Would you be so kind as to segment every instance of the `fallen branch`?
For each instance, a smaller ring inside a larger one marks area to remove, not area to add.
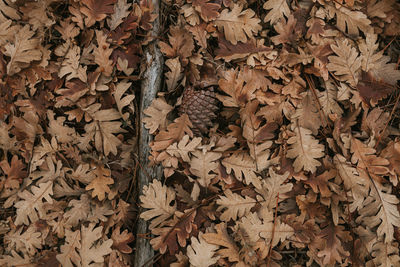
[[[161,82],[163,62],[162,55],[157,46],[157,39],[152,40],[144,50],[145,65],[146,69],[143,74],[143,79],[141,83],[140,123],[139,148],[139,159],[140,163],[143,168],[139,168],[138,173],[138,184],[139,194],[141,194],[144,185],[147,185],[153,178],[160,179],[162,172],[162,170],[160,166],[149,167],[148,160],[150,149],[149,144],[152,140],[152,136],[144,126],[143,120],[144,116],[144,111],[152,102],[160,88]],[[147,260],[153,257],[154,252],[149,242],[149,239],[145,238],[145,234],[149,232],[147,222],[141,219],[138,220],[136,235],[136,252],[134,266],[144,266]],[[159,17],[154,21],[151,36],[158,36],[160,32],[160,26]],[[154,7],[154,13],[159,14],[159,0],[151,0]]]

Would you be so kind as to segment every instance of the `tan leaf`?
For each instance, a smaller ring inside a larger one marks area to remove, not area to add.
[[[344,226],[340,225],[336,226],[334,224],[330,224],[322,230],[318,238],[320,238],[325,241],[325,245],[323,249],[317,253],[319,257],[323,257],[323,264],[328,265],[333,265],[337,262],[342,264],[342,259],[349,256],[351,254],[345,250],[342,243],[348,242],[348,241],[352,240],[351,236],[349,232],[344,230]]]
[[[81,234],[80,230],[74,231],[74,232],[68,229],[66,229],[65,234],[65,242],[64,244],[60,246],[60,249],[61,253],[57,255],[56,256],[57,260],[61,263],[61,265],[66,267],[81,266],[81,259],[79,254],[78,253],[81,249]]]
[[[287,0],[269,0],[264,3],[263,8],[267,10],[270,10],[264,19],[265,22],[271,22],[269,23],[274,24],[278,21],[285,16],[289,17],[290,13],[291,13],[288,5],[286,1]]]
[[[80,7],[80,11],[85,15],[86,15],[85,21],[86,27],[90,27],[94,25],[96,21],[100,21],[104,20],[107,16],[109,14],[110,14],[114,13],[114,9],[113,4],[118,0],[83,0],[82,3],[85,4]]]
[[[221,255],[222,258],[227,258],[231,262],[240,262],[239,250],[235,243],[227,232],[226,225],[225,223],[221,223],[215,226],[216,230],[216,233],[207,233],[203,234],[203,238],[207,243],[221,246],[224,248],[220,248],[217,252],[217,254]]]
[[[40,44],[40,40],[37,38],[32,38],[35,32],[31,31],[29,25],[26,25],[18,31],[15,35],[15,41],[12,43],[8,43],[4,46],[5,52],[3,53],[11,58],[7,65],[7,74],[11,75],[15,74],[19,72],[23,69],[29,66],[32,61],[40,60],[42,57],[42,53],[39,48]]]
[[[113,242],[113,243],[112,247],[123,253],[127,254],[132,253],[132,249],[129,245],[129,243],[130,243],[135,239],[132,233],[128,232],[127,228],[122,232],[120,232],[120,226],[119,226],[113,230],[111,238],[112,238]]]
[[[233,44],[236,45],[238,41],[246,43],[248,39],[253,39],[255,34],[257,34],[261,29],[260,20],[255,16],[255,12],[251,9],[247,9],[242,11],[243,7],[235,3],[231,12],[229,9],[224,9],[221,13],[219,17],[215,20],[215,24],[219,29],[223,29],[225,38]]]
[[[104,239],[102,243],[98,242],[102,237],[102,233],[103,227],[101,226],[95,228],[95,224],[91,223],[87,228],[82,224],[81,231],[81,249],[79,252],[81,259],[82,266],[90,266],[91,262],[99,263],[103,263],[106,255],[110,254],[112,250],[111,247],[113,243],[112,239],[105,240]]]
[[[214,256],[215,252],[219,247],[219,246],[212,244],[206,242],[203,238],[203,234],[204,233],[200,232],[197,239],[194,237],[191,238],[191,244],[187,248],[187,255],[189,259],[191,266],[196,267],[207,267],[215,264],[219,258],[218,256]]]
[[[104,168],[104,166],[98,165],[97,165],[95,170],[94,171],[97,177],[90,182],[84,189],[88,191],[93,189],[92,194],[92,198],[94,198],[97,196],[100,201],[104,200],[105,198],[106,192],[107,194],[111,191],[108,185],[113,184],[114,184],[114,180],[111,177],[111,170],[109,169]]]
[[[193,138],[193,133],[191,130],[192,125],[187,115],[183,113],[183,115],[177,118],[173,123],[169,124],[166,130],[161,131],[155,136],[154,143],[150,145],[153,151],[162,151],[168,147],[172,144],[182,139],[184,135],[188,135]]]
[[[114,98],[116,102],[118,110],[120,114],[122,119],[126,121],[131,113],[133,116],[134,109],[131,107],[130,112],[123,113],[122,109],[127,106],[130,106],[131,102],[135,99],[135,95],[133,94],[129,94],[124,97],[123,96],[130,87],[131,85],[132,84],[125,81],[122,81],[116,85],[115,90],[113,93]]]
[[[175,194],[174,190],[166,186],[162,185],[160,181],[154,179],[153,182],[143,188],[143,195],[140,196],[141,206],[144,208],[150,210],[145,211],[140,214],[140,217],[146,220],[152,220],[149,227],[151,229],[153,229],[161,224],[166,220],[171,217],[172,217],[176,210],[176,203],[171,207],[170,203],[175,200]]]
[[[222,159],[222,163],[226,168],[227,174],[231,174],[233,169],[236,178],[240,181],[244,181],[247,185],[253,184],[257,188],[261,188],[261,182],[260,178],[256,174],[257,169],[256,168],[256,163],[250,156],[247,152],[235,152],[230,157]]]
[[[132,4],[127,2],[126,0],[118,0],[116,4],[114,6],[114,11],[111,15],[110,19],[107,20],[108,25],[110,26],[110,30],[112,30],[112,31],[116,29],[118,25],[120,25],[129,14],[130,13],[129,8],[130,8]]]
[[[190,161],[189,153],[193,153],[196,149],[196,148],[201,142],[202,138],[198,137],[193,138],[190,142],[188,137],[190,136],[186,135],[178,142],[180,143],[175,143],[170,146],[166,149],[167,153],[173,156],[177,157],[181,157],[183,161],[188,162]]]
[[[65,224],[68,227],[74,227],[78,225],[80,221],[82,221],[87,220],[90,209],[90,200],[87,194],[83,194],[80,196],[80,200],[74,199],[69,202],[68,207],[70,207],[70,209],[64,213],[64,218],[66,219]]]
[[[287,172],[282,175],[277,174],[272,168],[269,171],[269,177],[263,180],[261,189],[256,189],[257,193],[261,194],[263,203],[263,206],[268,208],[269,210],[273,210],[273,208],[276,208],[277,203],[284,201],[288,197],[287,194],[293,189],[293,184],[284,182],[289,178],[289,172]],[[279,198],[278,196],[279,193]]]
[[[321,115],[315,98],[310,90],[301,94],[302,99],[295,112],[291,118],[292,121],[297,120],[300,127],[305,128],[311,130],[314,135],[318,135],[318,129],[322,126]]]
[[[7,245],[8,250],[13,250],[14,248],[18,251],[31,256],[35,255],[38,251],[38,249],[41,249],[44,244],[42,234],[36,230],[34,224],[31,224],[22,234],[23,228],[22,226],[17,230],[12,230],[4,236],[4,240]]]
[[[159,44],[161,52],[165,54],[167,57],[172,58],[179,57],[182,62],[183,63],[187,62],[187,58],[191,56],[194,48],[194,44],[193,39],[189,31],[182,27],[178,26],[174,26],[170,28],[169,41],[171,46],[164,42],[160,42]]]
[[[212,2],[209,0],[192,0],[192,4],[195,8],[200,14],[201,18],[206,22],[216,19],[219,14],[219,12],[218,11],[221,5],[220,3],[216,3]]]
[[[38,266],[37,265],[37,263],[33,263],[32,261],[33,261],[32,257],[29,256],[24,254],[22,258],[16,251],[12,250],[11,252],[11,256],[9,255],[2,255],[0,259],[0,264],[3,266],[13,267],[15,266],[34,267]]]
[[[93,114],[94,122],[86,124],[84,128],[86,132],[83,137],[79,138],[79,147],[84,150],[86,150],[92,140],[94,140],[96,149],[98,152],[103,152],[106,157],[110,152],[115,155],[117,154],[117,147],[121,145],[121,140],[117,138],[114,134],[124,132],[125,130],[121,128],[121,121],[118,120],[121,116],[117,110],[113,109],[108,109],[104,110],[98,110]]]
[[[330,16],[333,17],[336,15],[336,25],[342,32],[347,33],[352,36],[359,36],[359,29],[365,33],[365,34],[371,31],[372,28],[369,26],[371,22],[363,12],[359,11],[353,11],[344,6],[342,6],[339,8],[329,5],[326,6]]]
[[[192,153],[193,156],[190,162],[190,169],[191,173],[192,173],[198,177],[197,181],[198,181],[200,185],[204,187],[208,187],[211,181],[217,175],[209,172],[215,171],[219,165],[217,161],[221,156],[221,154],[216,152],[211,152],[209,151],[204,153],[201,151],[197,150]]]
[[[4,160],[0,162],[0,167],[6,175],[6,178],[4,182],[4,186],[6,189],[10,188],[15,189],[19,188],[19,187],[22,182],[22,180],[29,174],[23,169],[26,169],[26,165],[19,159],[17,155],[14,155],[11,160],[11,164],[9,164],[7,159]],[[0,192],[3,186],[1,180],[0,185]]]
[[[59,71],[58,76],[61,78],[68,74],[66,78],[67,81],[76,78],[80,79],[83,82],[87,82],[87,66],[83,67],[79,64],[80,62],[80,47],[74,45],[70,48],[65,56],[65,60],[61,64],[62,66]]]
[[[364,176],[360,176],[356,168],[353,167],[350,162],[347,162],[345,158],[341,155],[336,155],[334,158],[334,163],[339,175],[342,179],[346,190],[352,191],[351,192],[352,199],[349,207],[351,212],[355,210],[363,207],[362,203],[369,192],[369,182]]]
[[[149,107],[144,110],[144,114],[149,117],[147,117],[143,118],[143,122],[145,123],[145,128],[149,129],[149,133],[152,134],[156,132],[158,130],[165,130],[167,125],[167,120],[166,118],[169,112],[173,110],[173,107],[166,102],[164,98],[156,98]]]
[[[8,19],[9,20],[5,20],[0,23],[0,45],[3,46],[9,42],[9,41],[14,39],[15,33],[16,32],[19,30],[19,26],[17,25],[13,25],[12,27],[12,20]]]
[[[165,73],[166,78],[166,82],[168,89],[169,92],[173,91],[177,88],[178,84],[178,82],[182,79],[183,75],[180,62],[178,57],[175,58],[166,60],[165,64],[167,65],[170,70],[170,71]]]
[[[107,41],[107,35],[102,31],[96,31],[96,35],[97,45],[93,52],[94,58],[95,63],[99,66],[98,71],[102,73],[106,76],[110,76],[112,74],[113,70],[113,62],[110,58],[111,55],[113,51],[114,50],[110,48],[110,44]]]
[[[324,156],[324,146],[317,141],[312,135],[312,131],[299,126],[294,128],[295,136],[288,138],[289,149],[286,154],[287,158],[296,159],[293,165],[295,172],[299,172],[303,169],[312,173],[315,173],[318,166],[322,164],[316,159]]]
[[[347,39],[343,39],[342,41],[338,40],[336,41],[337,45],[331,45],[332,50],[334,51],[337,56],[328,56],[329,62],[327,65],[328,70],[335,72],[335,73],[341,81],[348,82],[351,86],[355,87],[358,82],[359,72],[361,65],[361,57],[359,57],[356,49],[349,44]]]
[[[240,195],[232,192],[232,191],[228,189],[224,191],[225,196],[221,196],[216,202],[219,206],[217,210],[219,211],[224,210],[224,212],[219,216],[222,221],[228,222],[232,219],[235,221],[248,214],[252,208],[256,205],[257,201],[247,196],[243,197]]]
[[[47,202],[51,204],[53,200],[51,196],[53,193],[52,189],[53,185],[53,181],[47,181],[49,182],[39,184],[39,186],[32,186],[31,189],[32,193],[27,190],[18,193],[18,196],[23,199],[17,202],[14,206],[17,210],[16,211],[17,217],[16,215],[15,224],[18,225],[24,224],[28,225],[37,221],[45,215],[44,204]],[[47,201],[43,202],[43,198]]]

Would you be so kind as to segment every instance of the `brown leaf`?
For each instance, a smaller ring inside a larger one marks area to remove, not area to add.
[[[231,238],[227,231],[225,223],[220,223],[215,226],[216,229],[216,233],[207,233],[203,234],[203,236],[204,240],[208,243],[213,244],[220,246],[224,248],[220,248],[217,252],[221,257],[230,259],[229,260],[229,261],[234,262],[240,262],[239,250],[235,243]]]
[[[118,1],[116,0],[83,0],[82,2],[85,6],[80,6],[80,10],[85,16],[86,14],[85,23],[87,27],[89,27],[93,26],[97,21],[101,21],[105,19],[106,18],[108,14],[110,14],[114,13],[114,7],[113,5]]]
[[[10,76],[19,72],[24,68],[28,67],[32,61],[39,60],[42,58],[42,53],[39,48],[40,46],[40,40],[37,38],[32,38],[36,32],[30,30],[29,25],[25,25],[23,28],[18,31],[15,35],[15,41],[12,43],[8,43],[4,46],[5,52],[3,53],[11,58],[7,65],[7,74]]]
[[[192,0],[192,5],[194,6],[195,10],[199,12],[202,19],[206,22],[208,22],[214,20],[218,17],[219,13],[218,11],[221,6],[219,2],[215,3],[211,2],[211,0]]]
[[[219,47],[215,52],[216,54],[216,60],[221,58],[228,62],[238,59],[243,59],[247,57],[251,54],[263,52],[268,52],[272,51],[272,48],[263,45],[258,43],[254,40],[249,40],[245,43],[239,41],[237,44],[233,44],[227,41],[223,36],[219,35],[218,41]]]
[[[111,171],[103,166],[99,165],[97,165],[95,171],[94,171],[97,177],[90,182],[91,183],[86,186],[85,190],[89,191],[93,189],[92,194],[93,199],[97,196],[100,201],[104,200],[105,198],[106,193],[110,193],[110,189],[107,185],[114,184],[114,180],[111,177]]]
[[[371,73],[362,72],[361,79],[357,85],[357,89],[363,102],[369,106],[375,106],[378,102],[378,101],[383,99],[387,97],[391,93],[395,90],[395,87],[390,85],[383,82],[380,82],[374,79]]]
[[[111,238],[113,241],[112,248],[116,249],[123,253],[127,254],[132,253],[132,249],[129,245],[129,243],[131,243],[135,239],[132,233],[128,232],[127,228],[122,232],[120,232],[120,226],[119,226],[113,230]]]
[[[1,181],[0,184],[0,190],[3,186],[7,189],[9,188],[14,189],[19,188],[19,186],[22,182],[23,178],[24,178],[29,174],[23,169],[26,169],[26,165],[20,159],[19,160],[17,155],[14,155],[11,160],[11,165],[9,165],[8,161],[4,160],[0,162],[0,167],[7,176],[5,181]]]
[[[160,253],[164,254],[168,248],[170,255],[175,255],[178,249],[178,243],[181,247],[185,247],[187,241],[192,234],[192,231],[197,230],[197,227],[194,223],[194,219],[196,216],[196,210],[187,214],[182,214],[182,216],[169,221],[165,224],[167,225],[162,228],[156,228],[152,230],[152,233],[159,236],[151,240],[150,242],[155,250],[160,250]]]
[[[344,226],[336,226],[331,223],[322,230],[320,234],[317,238],[320,238],[325,241],[324,244],[324,248],[318,252],[318,256],[323,258],[323,264],[334,264],[337,262],[340,264],[344,258],[348,257],[351,254],[345,250],[342,243],[350,241],[352,238],[349,232],[344,230]]]
[[[233,8],[230,12],[229,9],[224,9],[221,13],[219,17],[215,20],[215,24],[219,29],[223,29],[224,33],[226,39],[234,45],[236,45],[238,41],[246,43],[248,39],[253,39],[253,35],[258,33],[259,30],[261,30],[260,20],[255,16],[255,12],[251,9],[247,9],[242,11],[243,7],[238,4],[234,4]]]

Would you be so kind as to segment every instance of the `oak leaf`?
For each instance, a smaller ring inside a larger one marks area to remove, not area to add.
[[[348,242],[348,241],[352,240],[351,236],[349,232],[344,230],[344,226],[340,225],[336,226],[331,223],[323,229],[318,237],[325,241],[325,245],[323,249],[318,252],[318,256],[323,258],[323,264],[328,265],[332,265],[338,262],[339,264],[342,263],[342,259],[349,256],[351,254],[345,250],[342,243]]]
[[[270,10],[264,19],[265,22],[269,22],[272,24],[274,24],[284,17],[284,16],[289,17],[290,13],[291,13],[288,5],[286,1],[287,0],[269,0],[264,3],[263,8],[267,10]]]
[[[110,14],[114,13],[114,9],[113,5],[118,1],[116,0],[83,0],[82,3],[86,6],[81,6],[80,11],[85,15],[86,15],[85,21],[86,27],[90,27],[94,25],[97,21],[101,21],[105,19],[106,18],[108,14]]]
[[[171,255],[175,255],[178,249],[178,244],[182,247],[186,247],[187,242],[188,238],[192,235],[193,230],[197,229],[197,226],[193,223],[196,216],[196,211],[190,212],[190,210],[188,214],[180,213],[179,211],[179,216],[174,216],[174,218],[164,223],[162,227],[157,227],[152,230],[152,234],[159,235],[150,241],[151,244],[155,250],[160,250],[160,253],[164,254],[168,250]]]
[[[207,267],[216,264],[219,258],[218,256],[214,256],[215,252],[218,248],[218,246],[213,244],[208,243],[204,240],[202,231],[200,232],[197,239],[194,237],[191,238],[191,244],[187,248],[187,255],[189,259],[190,265],[196,267]]]
[[[47,181],[49,182],[39,184],[38,186],[32,186],[31,189],[32,193],[27,190],[18,193],[18,196],[23,199],[17,202],[14,206],[17,210],[16,211],[16,215],[15,224],[19,225],[23,224],[28,225],[37,221],[45,215],[46,211],[44,207],[45,203],[53,203],[53,200],[51,196],[53,193],[52,186],[53,188],[53,181]],[[42,202],[44,198],[47,202]]]
[[[361,66],[361,58],[358,53],[356,49],[349,44],[347,39],[341,40],[343,41],[337,40],[336,45],[332,44],[331,47],[337,56],[328,56],[329,62],[327,65],[328,70],[335,72],[336,75],[338,75],[340,80],[343,81],[348,82],[351,86],[355,87],[358,82],[359,71]]]
[[[319,91],[317,92],[318,96],[322,111],[323,111],[325,116],[329,116],[331,114],[343,115],[343,110],[337,102],[338,96],[338,90],[337,88],[331,80],[329,80],[325,82],[325,90],[321,92]]]
[[[288,139],[289,149],[286,154],[287,157],[295,160],[294,164],[293,164],[295,172],[299,172],[303,169],[312,173],[316,171],[317,167],[322,164],[316,159],[324,156],[324,146],[317,141],[311,134],[312,134],[311,130],[298,126],[294,129],[296,135]]]
[[[66,267],[81,266],[81,259],[79,253],[81,249],[81,234],[80,230],[74,231],[72,231],[68,229],[66,229],[65,234],[65,243],[59,247],[61,248],[60,249],[61,253],[57,255],[56,256],[57,260],[61,263],[61,265]]]
[[[103,152],[106,157],[110,152],[115,155],[117,154],[117,147],[121,145],[121,140],[117,138],[114,134],[124,132],[125,130],[121,128],[121,122],[117,120],[120,119],[120,115],[118,111],[114,109],[107,109],[94,112],[93,117],[94,121],[90,123],[86,124],[84,128],[86,132],[83,137],[79,138],[79,142],[78,146],[83,150],[87,150],[90,142],[94,140],[96,151]]]
[[[175,58],[166,60],[165,64],[167,65],[170,70],[170,71],[165,73],[166,78],[166,82],[168,89],[169,92],[175,91],[178,85],[178,82],[182,79],[183,75],[180,61],[179,60],[179,56]]]
[[[278,221],[275,224],[275,230],[274,227],[274,219],[273,212],[266,209],[264,209],[258,216],[257,213],[252,212],[241,218],[237,223],[248,235],[251,242],[255,244],[259,243],[255,246],[258,247],[262,250],[266,249],[270,244],[274,247],[281,241],[283,242],[293,234],[293,230],[290,226],[285,224]],[[264,242],[259,242],[261,238]]]
[[[257,188],[261,188],[261,181],[257,174],[256,163],[250,156],[247,152],[241,151],[243,152],[237,152],[233,153],[230,157],[224,158],[222,161],[222,165],[224,165],[228,174],[234,173],[236,178],[240,181],[244,181],[248,185],[253,184]]]
[[[33,263],[32,260],[33,260],[32,257],[29,256],[24,254],[21,256],[14,250],[11,251],[11,256],[9,255],[1,255],[2,258],[0,258],[0,264],[3,266],[13,267],[16,266],[33,267],[37,266],[37,263]]]
[[[344,6],[342,6],[338,9],[331,5],[327,5],[326,7],[328,11],[330,16],[333,17],[336,15],[336,25],[338,29],[345,33],[347,33],[351,36],[359,36],[359,29],[365,33],[370,32],[371,28],[370,26],[371,22],[363,12],[359,11],[353,11]]]
[[[215,225],[216,233],[207,233],[203,234],[203,238],[207,243],[217,245],[221,247],[221,246],[224,248],[220,248],[217,252],[222,258],[227,258],[231,262],[240,262],[239,249],[235,243],[231,238],[227,231],[225,223],[220,223],[220,224]]]
[[[196,137],[189,141],[189,137],[190,136],[186,135],[178,142],[180,143],[175,143],[170,146],[166,149],[167,153],[173,156],[182,158],[183,161],[188,162],[190,161],[189,153],[191,153],[195,152],[197,146],[201,143],[201,139],[200,137]]]
[[[190,172],[198,177],[197,181],[200,185],[204,187],[208,187],[213,179],[217,176],[215,175],[217,174],[209,173],[214,171],[218,168],[219,164],[217,160],[221,158],[221,153],[215,152],[209,152],[211,151],[204,152],[197,150],[191,153],[193,156],[190,161]]]
[[[173,110],[173,107],[166,102],[164,98],[156,98],[151,104],[148,108],[145,109],[143,113],[148,117],[143,118],[143,121],[150,134],[154,134],[157,130],[165,130],[167,125],[167,120],[166,118],[169,112]]]
[[[22,183],[22,181],[27,175],[26,169],[26,165],[19,159],[17,155],[14,155],[11,160],[11,164],[10,165],[6,159],[0,162],[0,167],[6,175],[5,181],[0,181],[0,192],[2,188],[2,187],[9,188],[15,188],[13,189],[19,188],[20,183]]]
[[[217,210],[219,211],[224,210],[220,217],[222,221],[228,222],[232,219],[235,221],[248,214],[252,208],[256,205],[257,201],[247,196],[243,197],[240,195],[232,192],[232,191],[228,189],[224,191],[225,196],[221,196],[216,202],[219,206]]]
[[[224,9],[221,13],[219,17],[215,20],[215,24],[219,29],[223,29],[226,40],[227,40],[233,44],[236,45],[238,41],[246,43],[248,39],[254,39],[253,35],[258,33],[261,29],[260,20],[255,16],[255,12],[253,10],[249,9],[242,11],[243,7],[235,3],[231,12],[229,9]]]
[[[268,177],[262,181],[262,188],[256,190],[262,197],[257,196],[258,201],[263,202],[263,206],[268,208],[269,210],[273,210],[273,208],[276,208],[277,203],[284,201],[288,197],[288,193],[292,190],[294,184],[284,182],[289,178],[289,172],[286,172],[282,175],[278,174],[271,168],[269,171],[269,177]]]
[[[4,52],[5,55],[10,57],[10,60],[7,65],[7,74],[11,75],[15,74],[19,72],[23,69],[29,66],[32,61],[36,61],[42,59],[42,53],[39,48],[40,44],[40,40],[37,38],[32,38],[36,32],[31,31],[29,25],[26,25],[18,31],[15,35],[15,41],[12,43],[7,43],[4,47],[5,51]]]
[[[211,0],[192,0],[192,5],[194,6],[195,10],[199,12],[202,19],[206,22],[208,22],[214,20],[218,17],[219,13],[218,11],[221,6],[221,4],[219,3],[211,2]]]
[[[101,201],[105,199],[106,193],[109,194],[111,191],[108,185],[113,184],[114,184],[114,180],[111,177],[111,170],[107,169],[103,166],[99,165],[97,165],[95,170],[94,171],[96,178],[91,181],[84,189],[88,191],[93,189],[92,194],[93,198],[97,197]]]
[[[387,97],[391,93],[395,90],[395,87],[391,85],[384,82],[379,81],[374,78],[372,72],[362,72],[361,78],[356,87],[359,94],[359,98],[368,106],[374,106],[381,100]]]
[[[183,115],[174,120],[174,122],[168,125],[166,130],[161,131],[154,137],[154,142],[150,144],[153,151],[162,151],[168,147],[172,144],[182,139],[184,135],[188,135],[193,138],[193,133],[191,130],[192,125],[187,115],[183,113]]]
[[[10,251],[15,248],[15,250],[31,256],[35,255],[38,251],[38,249],[41,249],[44,244],[43,241],[42,234],[36,230],[34,224],[31,224],[22,234],[23,226],[18,229],[12,230],[4,236],[4,240],[7,245],[7,249]]]
[[[400,214],[397,208],[397,205],[400,201],[392,192],[392,188],[390,184],[384,184],[383,176],[389,172],[387,165],[389,165],[388,160],[375,156],[375,149],[368,147],[357,139],[353,138],[351,141],[352,163],[357,165],[357,169],[361,175],[370,182],[366,186],[370,191],[368,195],[362,203],[362,207],[359,212],[360,216],[356,219],[371,228],[377,226],[377,233],[379,237],[384,237],[385,243],[389,243],[393,240],[394,230],[394,226],[399,227],[400,225]]]
[[[160,181],[153,180],[153,182],[143,188],[143,194],[140,198],[142,208],[148,209],[150,210],[145,211],[140,214],[140,217],[146,220],[152,220],[149,226],[150,230],[155,228],[164,222],[169,218],[173,216],[176,210],[176,203],[171,207],[171,202],[175,201],[175,194],[174,190],[164,185],[162,185]]]
[[[187,60],[192,54],[194,47],[195,49],[193,39],[189,31],[182,27],[176,26],[170,28],[169,40],[170,46],[166,43],[161,41],[159,44],[161,52],[167,56],[167,57],[172,58],[179,57],[183,65],[187,64]]]
[[[110,254],[112,250],[111,247],[114,242],[110,239],[106,240],[102,240],[102,233],[103,227],[101,226],[95,228],[95,224],[91,223],[87,228],[82,224],[81,231],[81,248],[79,252],[81,259],[82,266],[93,266],[92,262],[97,263],[103,263],[106,255]]]
[[[65,227],[74,227],[78,225],[80,221],[82,221],[88,218],[88,216],[90,209],[90,200],[88,195],[87,194],[83,194],[80,196],[80,200],[74,199],[69,202],[68,207],[70,207],[70,209],[64,213],[65,223]]]
[[[323,122],[321,120],[321,116],[319,108],[314,96],[310,90],[309,91],[301,93],[302,100],[296,109],[295,113],[291,116],[291,120],[297,120],[299,126],[306,129],[311,130],[314,135],[318,135],[318,129],[322,126]]]
[[[110,58],[111,54],[113,53],[113,49],[110,48],[110,44],[107,41],[107,35],[102,31],[96,31],[96,35],[97,45],[93,52],[94,58],[95,63],[99,66],[98,71],[102,73],[106,76],[108,77],[112,75],[113,69],[113,62]]]
[[[122,119],[126,122],[130,114],[134,115],[133,114],[134,110],[132,106],[131,105],[132,101],[136,98],[134,94],[129,94],[124,97],[123,96],[130,87],[131,85],[132,84],[125,81],[122,81],[115,86],[115,90],[113,93],[114,98],[116,102],[117,107]],[[123,113],[122,109],[127,106],[131,106],[130,107],[131,112],[129,112]]]
[[[128,244],[132,242],[135,239],[132,233],[128,232],[126,228],[123,232],[119,232],[121,231],[120,226],[119,226],[113,230],[111,238],[113,240],[113,244],[112,247],[123,253],[127,254],[132,253],[132,249]]]
[[[399,266],[400,260],[399,252],[399,248],[393,243],[386,243],[381,241],[375,240],[373,241],[375,241],[372,246],[371,249],[370,253],[372,257],[372,259],[367,262],[366,261],[366,266],[369,267],[376,266],[380,267],[389,266],[395,266],[395,267]]]
[[[66,78],[67,81],[76,78],[80,79],[83,82],[87,82],[87,66],[82,67],[82,65],[80,65],[80,47],[76,46],[72,46],[68,51],[66,55],[65,54],[65,59],[62,63],[62,65],[57,76],[61,78],[68,74]]]
[[[108,25],[110,26],[110,30],[112,30],[112,31],[116,29],[118,25],[120,25],[129,14],[130,13],[129,8],[130,8],[132,4],[127,2],[126,0],[118,0],[116,4],[114,6],[114,13],[112,13],[110,19],[107,20]]]

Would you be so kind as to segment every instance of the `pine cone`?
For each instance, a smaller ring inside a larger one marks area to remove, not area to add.
[[[217,117],[215,113],[218,109],[217,105],[218,101],[215,97],[214,89],[212,87],[207,89],[196,90],[191,87],[189,87],[184,90],[182,104],[180,108],[180,114],[187,114],[189,118],[193,125],[193,132],[197,135],[204,134],[208,132],[208,127],[211,127],[213,125],[212,120]]]

